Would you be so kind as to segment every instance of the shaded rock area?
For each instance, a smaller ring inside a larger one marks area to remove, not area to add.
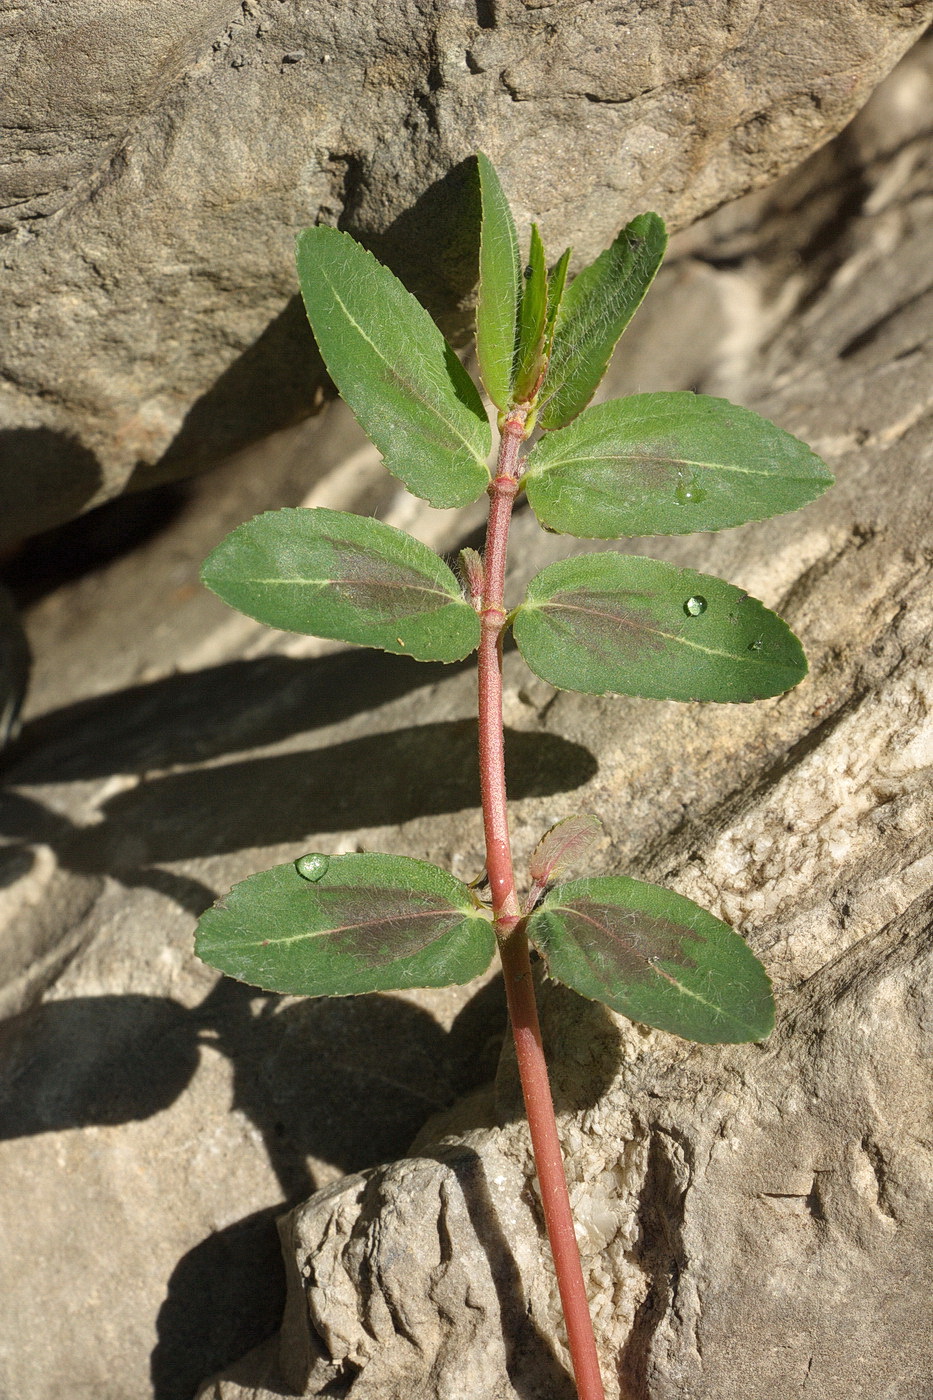
[[[308,415],[319,402],[323,379],[296,294],[293,247],[296,231],[317,221],[335,223],[366,238],[455,334],[464,332],[475,273],[477,201],[467,157],[481,147],[497,161],[523,224],[535,216],[552,246],[569,241],[589,259],[633,212],[656,207],[676,228],[791,168],[840,129],[919,34],[933,11],[929,0],[835,0],[830,10],[809,0],[732,0],[621,6],[609,0],[480,0],[282,4],[280,0],[162,0],[142,6],[72,0],[66,5],[27,4],[8,9],[4,22],[11,62],[0,111],[5,153],[0,170],[0,235],[4,273],[0,374],[0,542],[32,534],[122,490],[188,474]]]
[[[22,1400],[145,1400],[264,1400],[292,1392],[367,1400],[560,1400],[571,1395],[512,1056],[498,1053],[504,1019],[498,984],[330,1002],[271,997],[217,979],[190,954],[194,916],[237,878],[306,850],[385,849],[439,862],[469,880],[483,864],[470,743],[473,681],[468,667],[434,667],[265,631],[197,588],[198,561],[235,522],[275,504],[318,504],[373,512],[447,552],[475,541],[483,510],[432,512],[395,487],[338,404],[171,496],[129,553],[35,597],[27,614],[35,668],[22,736],[6,755],[0,878],[3,972],[0,1050],[0,1393]],[[715,535],[653,540],[637,549],[728,577],[779,610],[806,642],[812,675],[792,694],[745,708],[597,699],[552,691],[508,655],[506,709],[517,858],[525,858],[546,826],[573,811],[597,810],[607,826],[601,868],[665,882],[739,926],[779,989],[780,1027],[763,1047],[696,1047],[635,1026],[557,987],[542,987],[544,1025],[609,1396],[640,1400],[898,1400],[933,1387],[929,1318],[933,1162],[929,1152],[932,693],[930,230],[933,223],[933,67],[929,46],[916,49],[844,134],[790,178],[686,231],[618,357],[610,390],[696,388],[751,404],[812,443],[838,475],[835,489],[799,515]],[[581,548],[516,518],[512,592],[543,564]]]

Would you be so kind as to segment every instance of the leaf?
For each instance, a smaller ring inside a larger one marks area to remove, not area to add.
[[[659,887],[621,876],[579,880],[554,888],[528,922],[528,935],[547,963],[548,975],[584,996],[603,1002],[630,1019],[703,1043],[735,1043],[763,1039],[773,1028],[774,1010],[768,976],[742,939],[723,923],[686,898]]]
[[[450,662],[461,659],[477,647],[481,629],[477,613],[465,602],[453,572],[431,549],[401,531],[375,520],[325,509],[287,508],[261,515],[237,527],[204,561],[201,580],[227,603],[268,626],[379,648],[418,659]]]
[[[534,850],[529,866],[529,876],[536,886],[544,887],[562,875],[585,854],[594,848],[602,835],[603,827],[599,818],[593,814],[575,814],[558,822],[547,831]]]
[[[518,329],[518,320],[522,283],[518,237],[511,211],[497,174],[489,159],[481,153],[477,157],[480,182],[482,214],[479,269],[479,284],[476,321],[476,350],[483,381],[493,403],[505,412],[510,404]]]
[[[802,680],[808,667],[799,642],[783,621],[757,601],[725,581],[655,560],[602,552],[564,560],[548,566],[532,580],[514,619],[514,637],[526,662],[535,673],[557,687],[597,694],[613,693],[679,700],[746,701],[782,693]]]
[[[520,305],[518,350],[514,385],[512,399],[520,403],[533,398],[544,366],[543,353],[548,307],[548,282],[543,245],[537,225],[532,224],[528,265],[524,271],[524,289]]]
[[[567,274],[572,249],[568,247],[549,274],[547,292],[547,305],[544,344],[544,358],[549,361],[552,350],[557,318],[562,304],[567,284]]]
[[[542,438],[529,455],[523,481],[531,507],[541,523],[549,529],[584,537],[615,538],[628,535],[673,534],[715,530],[797,509],[827,490],[834,478],[807,445],[755,413],[718,399],[680,391],[634,396],[590,407],[568,426]]]
[[[315,855],[256,874],[239,883],[199,920],[195,947],[199,958],[238,980],[275,992],[306,995],[348,995],[413,987],[436,987],[467,982],[487,969],[496,945],[492,925],[476,907],[467,887],[436,866],[403,857],[353,854],[329,857]],[[303,863],[309,874],[298,873]]]
[[[537,422],[545,429],[555,429],[570,421],[586,406],[604,375],[616,344],[643,299],[662,261],[667,241],[664,223],[656,213],[646,213],[632,220],[594,263],[579,273],[567,289],[557,321],[550,363],[539,396],[542,406]]]
[[[385,466],[416,495],[439,507],[463,506],[477,499],[489,483],[486,461],[492,441],[488,421],[477,389],[427,312],[391,273],[349,235],[327,226],[306,229],[298,238],[297,253],[298,274],[306,310],[326,366],[339,391],[385,459]]]

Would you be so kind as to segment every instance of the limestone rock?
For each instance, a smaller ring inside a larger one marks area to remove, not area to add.
[[[933,753],[933,613],[931,457],[930,138],[902,141],[883,102],[851,136],[835,199],[846,202],[846,162],[859,150],[860,212],[838,225],[831,263],[816,286],[804,268],[795,290],[808,303],[743,360],[760,408],[817,446],[837,472],[837,487],[801,515],[703,540],[652,541],[652,552],[724,573],[777,607],[806,640],[812,676],[790,696],[743,709],[602,701],[525,690],[548,732],[591,737],[602,761],[584,804],[610,816],[612,866],[668,883],[740,926],[773,975],[779,994],[779,1028],[764,1046],[700,1048],[630,1025],[554,986],[544,990],[544,1024],[608,1396],[708,1400],[844,1400],[856,1393],[895,1398],[933,1386],[933,1354],[927,1302],[933,1277],[933,1156],[929,1147],[933,872],[929,767]],[[480,1099],[425,1127],[407,1160],[344,1182],[295,1211],[283,1227],[292,1287],[277,1374],[306,1397],[338,1392],[354,1400],[561,1396],[561,1341],[554,1282],[532,1196],[514,1183],[530,1170],[515,1075],[506,1054],[495,1100]],[[801,176],[755,210],[763,230],[781,211],[788,267],[815,230],[793,216],[807,184]],[[769,285],[769,268],[744,267],[739,306]],[[744,214],[706,230],[707,244],[741,238]],[[703,388],[718,389],[738,373],[739,354],[716,365]],[[478,1360],[477,1317],[497,1316],[501,1325]],[[233,1375],[202,1392],[226,1400],[247,1394]],[[929,94],[929,70],[915,68],[909,82]],[[579,809],[580,793],[554,811]]]
[[[44,597],[27,614],[36,667],[22,735],[4,755],[0,1078],[0,1394],[37,1400],[82,1393],[108,1400],[188,1400],[211,1373],[261,1343],[203,1393],[224,1400],[267,1400],[297,1383],[310,1395],[561,1399],[565,1382],[551,1271],[542,1248],[517,1085],[508,1051],[489,1090],[504,1022],[496,985],[393,997],[295,1003],[220,981],[191,957],[193,916],[237,878],[306,850],[386,849],[437,861],[472,879],[483,863],[469,740],[474,684],[469,668],[431,667],[265,631],[196,587],[198,561],[232,525],[264,508],[308,501],[375,513],[449,552],[473,538],[480,514],[430,512],[395,488],[338,405],[194,483],[163,529],[131,553]],[[593,808],[607,821],[603,867],[666,882],[737,923],[774,974],[781,997],[781,1029],[764,1048],[694,1049],[547,988],[543,1011],[610,1391],[624,1379],[653,1400],[829,1400],[922,1393],[933,1377],[921,1309],[929,1287],[929,1061],[930,749],[929,256],[929,48],[898,73],[839,142],[789,182],[684,234],[657,291],[626,336],[613,387],[699,388],[752,403],[811,441],[837,471],[838,486],[803,514],[710,537],[652,541],[637,548],[727,576],[780,610],[805,640],[813,673],[795,693],[741,709],[556,695],[509,657],[506,700],[518,859],[561,815]],[[517,517],[513,584],[575,546]],[[285,1291],[272,1217],[283,1215],[288,1294],[282,1342],[272,1339]]]
[[[7,13],[8,47],[17,54],[4,93],[5,162],[0,170],[4,280],[0,378],[0,533],[12,540],[64,519],[126,487],[184,475],[309,414],[322,385],[321,369],[295,295],[293,236],[314,221],[336,222],[371,242],[456,334],[474,279],[476,209],[467,157],[481,146],[497,161],[522,223],[536,216],[553,248],[569,242],[590,258],[631,214],[655,206],[676,227],[790,168],[841,128],[921,31],[932,5],[836,0],[830,14],[806,0],[705,0],[704,5],[620,8],[609,0],[541,5],[530,0],[484,0],[473,6],[430,0],[387,6],[376,0],[284,6],[280,0],[163,0],[141,7],[73,0],[67,7],[27,4]]]

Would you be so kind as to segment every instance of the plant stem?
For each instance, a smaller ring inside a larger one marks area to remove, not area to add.
[[[525,436],[525,413],[519,408],[504,423],[495,478],[488,488],[491,499],[486,543],[478,671],[479,759],[488,878],[510,1017],[546,1227],[554,1261],[579,1400],[605,1400],[597,1353],[574,1228],[535,1000],[526,928],[515,887],[507,816],[502,711],[502,635],[506,618],[504,588],[509,526],[518,485],[520,444]]]

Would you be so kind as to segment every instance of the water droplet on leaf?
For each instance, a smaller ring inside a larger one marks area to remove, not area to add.
[[[319,853],[308,853],[295,861],[296,872],[305,879],[311,881],[318,881],[324,876],[329,865],[329,857]]]
[[[693,595],[685,601],[683,607],[688,616],[696,617],[705,612],[707,607],[707,602],[705,598],[699,595]]]
[[[702,502],[705,498],[707,493],[701,486],[698,478],[694,477],[689,480],[680,478],[674,492],[676,501],[682,505]]]

